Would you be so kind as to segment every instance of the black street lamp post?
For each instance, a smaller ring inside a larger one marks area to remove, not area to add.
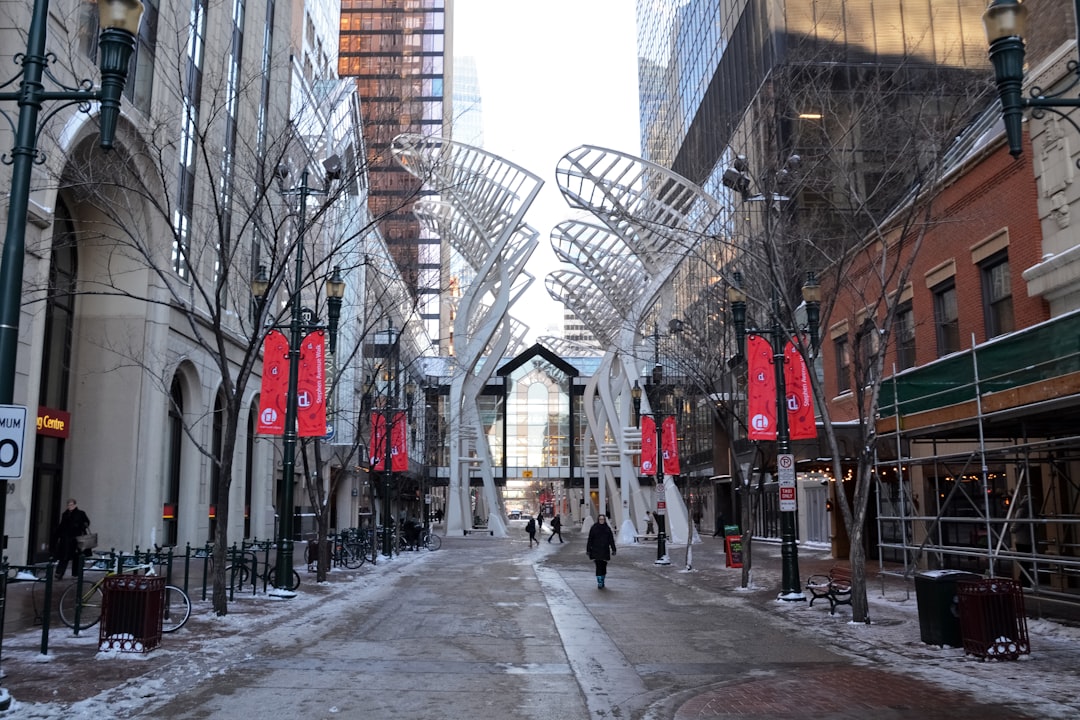
[[[25,53],[16,55],[15,60],[22,65],[21,79],[17,90],[0,92],[0,101],[17,101],[19,109],[11,158],[2,160],[12,165],[12,171],[4,246],[0,263],[0,405],[12,405],[14,398],[25,247],[25,236],[33,165],[38,158],[39,115],[44,102],[57,101],[58,105],[47,113],[42,124],[64,108],[73,105],[88,113],[94,100],[100,102],[100,147],[107,151],[113,147],[120,110],[120,104],[144,7],[138,0],[99,0],[99,36],[101,85],[95,89],[91,80],[83,79],[76,88],[60,85],[60,90],[44,90],[43,77],[55,80],[48,69],[52,57],[46,50],[49,0],[34,0]],[[0,479],[0,539],[4,536],[7,489],[7,479]],[[9,87],[20,75],[16,75],[0,87]]]
[[[383,554],[387,557],[392,557],[394,541],[391,495],[392,479],[392,431],[394,419],[393,405],[397,396],[398,382],[398,343],[400,339],[400,331],[395,335],[392,320],[388,319],[387,328],[387,368],[388,372],[385,403],[383,409],[383,432],[382,441],[384,445],[383,484]]]
[[[654,421],[656,437],[656,454],[655,465],[657,484],[657,507],[653,509],[657,527],[657,558],[653,564],[660,565],[670,565],[666,547],[666,484],[664,480],[664,467],[662,437],[662,427],[664,418],[662,404],[666,399],[661,386],[663,379],[663,367],[660,362],[659,347],[660,336],[658,326],[654,324],[654,365],[649,378],[651,385],[655,389],[654,398],[657,405],[651,414]],[[640,411],[639,402],[636,409]],[[693,539],[688,536],[688,541]]]
[[[772,351],[776,392],[776,435],[778,466],[781,456],[790,456],[790,437],[787,413],[787,404],[784,368],[785,362],[785,347],[789,336],[797,331],[785,330],[780,321],[779,297],[773,292],[770,327],[765,330],[746,326],[746,296],[741,286],[741,273],[736,272],[728,292],[740,357],[745,357],[745,340],[748,333],[768,337]],[[796,538],[796,510],[781,510],[781,530],[782,586],[780,598],[786,600],[805,600],[800,584]],[[813,350],[817,350],[820,303],[820,287],[813,272],[809,272],[802,290],[807,313],[807,328]]]
[[[1036,118],[1046,111],[1053,112],[1068,121],[1080,133],[1080,126],[1068,115],[1056,108],[1080,108],[1080,99],[1062,96],[1080,86],[1080,61],[1070,60],[1067,67],[1076,76],[1066,89],[1048,95],[1039,87],[1032,88],[1031,96],[1025,97],[1022,93],[1024,70],[1026,18],[1027,10],[1020,0],[991,0],[983,16],[984,27],[989,45],[989,56],[994,68],[1010,154],[1015,157],[1022,154],[1022,121],[1024,108],[1033,108]],[[1074,20],[1077,26],[1077,37],[1080,38],[1080,0],[1074,0]]]
[[[308,187],[309,171],[304,169],[299,186],[285,191],[286,195],[296,194],[300,197],[298,230],[294,266],[295,273],[290,304],[288,359],[289,371],[283,434],[282,483],[275,563],[274,594],[288,598],[295,595],[292,583],[294,530],[293,523],[295,514],[293,489],[298,438],[297,420],[298,410],[298,379],[303,333],[319,328],[316,318],[305,318],[301,290],[303,282],[303,248],[307,227],[307,199],[314,194],[326,194],[327,190]],[[335,267],[332,276],[326,281],[331,355],[336,349],[336,333],[345,286],[339,267]],[[260,267],[251,285],[252,293],[262,305],[265,300],[269,285],[264,266]],[[327,165],[327,182],[338,179],[338,175]]]

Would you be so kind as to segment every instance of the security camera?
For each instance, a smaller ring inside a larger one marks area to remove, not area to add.
[[[277,165],[275,169],[275,176],[278,181],[283,181],[287,179],[289,175],[289,168],[286,163],[282,162]]]
[[[322,161],[324,166],[327,181],[333,181],[341,179],[342,175],[342,167],[341,158],[335,154],[328,157]]]

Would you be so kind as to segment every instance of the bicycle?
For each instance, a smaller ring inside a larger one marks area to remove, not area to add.
[[[254,569],[258,567],[258,560],[253,553],[251,559],[246,552],[241,554],[230,564],[225,567],[226,581],[230,589],[240,589],[256,580],[263,580],[264,588],[268,587],[277,588],[276,565],[263,563],[263,572],[255,572]],[[285,590],[295,590],[300,584],[300,574],[293,568],[292,573],[292,582]]]
[[[363,565],[366,560],[362,545],[359,541],[352,539],[346,531],[325,541],[330,549],[330,560],[334,566],[343,566],[349,569],[356,569]],[[313,572],[318,561],[318,546],[314,540],[309,540],[306,549],[306,559],[309,572]]]
[[[441,538],[433,532],[429,530],[421,530],[419,541],[419,545],[427,548],[428,550],[433,551],[438,550],[441,546]]]
[[[361,567],[366,560],[363,545],[358,541],[349,539],[344,535],[339,535],[333,545],[332,558],[335,563],[342,565],[348,569],[355,569]]]
[[[126,565],[121,569],[119,555],[111,568],[107,568],[105,574],[98,580],[86,587],[80,597],[78,593],[79,582],[71,585],[61,595],[59,606],[59,615],[64,624],[76,630],[75,618],[77,610],[79,615],[79,630],[90,628],[100,623],[104,598],[103,586],[107,578],[120,574],[125,570],[136,572],[143,569],[149,575],[154,575],[154,564]],[[162,603],[162,633],[173,633],[185,625],[190,616],[191,606],[190,598],[182,589],[173,585],[165,585]],[[107,558],[98,558],[97,565],[101,565]]]

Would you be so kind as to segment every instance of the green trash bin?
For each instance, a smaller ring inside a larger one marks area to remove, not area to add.
[[[963,646],[958,607],[958,582],[982,579],[980,575],[958,570],[934,570],[918,573],[915,578],[915,583],[921,638],[924,643],[942,646],[947,645],[955,647]]]

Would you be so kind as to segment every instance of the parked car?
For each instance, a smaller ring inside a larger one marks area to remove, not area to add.
[[[517,520],[521,519],[522,515],[522,511],[518,509],[508,511],[508,518],[511,520]]]

